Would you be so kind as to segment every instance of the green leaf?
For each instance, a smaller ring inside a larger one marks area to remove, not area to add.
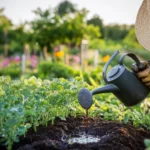
[[[60,119],[64,121],[66,121],[66,118],[62,116],[59,116]]]
[[[124,122],[125,124],[128,123],[129,119],[129,117],[127,116],[124,117]]]
[[[144,142],[145,146],[148,148],[150,148],[150,139],[145,139]]]

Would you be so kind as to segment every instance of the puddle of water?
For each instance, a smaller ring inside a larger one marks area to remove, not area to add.
[[[82,144],[93,143],[93,142],[97,143],[100,139],[101,138],[90,135],[83,135],[85,134],[81,135],[80,137],[72,137],[67,140],[68,144],[72,144],[77,143]]]

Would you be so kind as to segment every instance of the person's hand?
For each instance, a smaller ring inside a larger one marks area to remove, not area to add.
[[[150,88],[150,63],[148,62],[141,62],[145,65],[145,69],[142,71],[140,71],[139,67],[135,64],[132,65],[132,69],[138,78],[141,79],[141,80],[144,84]]]

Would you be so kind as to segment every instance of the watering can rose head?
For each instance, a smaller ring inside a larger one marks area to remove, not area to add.
[[[92,103],[92,93],[86,89],[84,88],[80,90],[78,94],[78,100],[80,105],[85,109],[89,109],[91,107]]]

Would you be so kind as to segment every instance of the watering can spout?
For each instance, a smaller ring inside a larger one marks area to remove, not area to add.
[[[99,88],[98,88],[92,91],[91,94],[93,95],[102,93],[106,93],[113,92],[111,93],[115,92],[119,92],[119,88],[116,86],[112,84],[109,84],[103,87]]]

